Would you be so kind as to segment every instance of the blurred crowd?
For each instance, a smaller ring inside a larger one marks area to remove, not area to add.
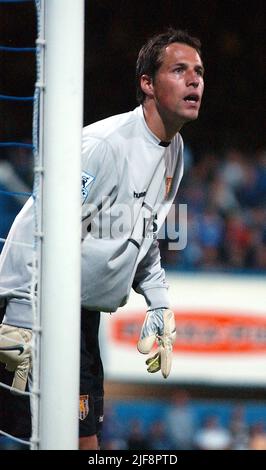
[[[2,149],[0,157],[0,239],[5,239],[16,215],[24,204],[32,191],[33,181],[33,159],[31,149],[20,147],[22,148],[6,149]],[[0,253],[3,246],[3,240],[0,244]]]
[[[107,450],[216,450],[266,450],[266,421],[265,416],[260,418],[248,416],[248,405],[239,404],[233,405],[227,409],[219,408],[219,402],[214,406],[215,401],[209,400],[209,406],[200,407],[199,400],[197,406],[186,392],[181,391],[173,393],[163,412],[158,411],[156,418],[149,420],[149,415],[143,420],[144,413],[138,418],[123,420],[116,411],[115,405],[110,402],[106,413],[102,449]],[[124,411],[130,415],[129,407],[134,407],[133,400]]]
[[[266,270],[266,150],[261,150],[251,155],[247,155],[238,149],[232,148],[226,151],[222,157],[214,153],[206,153],[199,161],[194,162],[193,154],[188,148],[185,152],[185,175],[181,185],[177,199],[176,210],[179,204],[187,204],[187,246],[183,251],[168,251],[168,240],[160,241],[164,264],[174,269],[225,270],[254,270],[260,272]],[[175,223],[178,224],[180,214],[176,213]]]

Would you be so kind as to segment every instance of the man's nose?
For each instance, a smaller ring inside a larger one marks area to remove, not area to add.
[[[197,88],[199,85],[199,78],[196,72],[194,71],[188,71],[187,75],[187,79],[186,82],[187,86],[194,86],[192,87]]]

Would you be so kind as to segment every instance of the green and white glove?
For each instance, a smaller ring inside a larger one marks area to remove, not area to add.
[[[170,372],[172,363],[172,346],[176,338],[176,331],[174,314],[171,310],[161,308],[159,309],[151,310],[147,312],[142,328],[139,341],[138,342],[137,347],[139,351],[144,354],[148,354],[156,341],[158,348],[155,354],[146,360],[147,368],[147,372],[154,373],[160,370],[164,378],[167,378]]]
[[[8,371],[15,372],[12,384],[12,391],[16,393],[16,390],[25,391],[29,371],[31,368],[32,361],[31,354],[31,346],[32,330],[21,328],[3,324],[0,327],[0,361],[6,364],[6,368]]]

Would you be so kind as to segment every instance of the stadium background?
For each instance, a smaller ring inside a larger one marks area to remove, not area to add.
[[[174,1],[86,0],[86,24],[84,110],[84,124],[134,108],[136,104],[134,73],[137,52],[147,37],[170,25],[186,29],[202,39],[204,64],[206,69],[204,100],[199,120],[181,130],[186,146],[186,171],[177,202],[187,203],[189,212],[189,247],[181,252],[168,252],[166,242],[161,244],[164,267],[172,273],[236,273],[240,276],[256,275],[263,279],[266,273],[266,228],[265,220],[266,190],[265,74],[264,3],[258,0],[251,3],[246,1]],[[224,434],[220,433],[220,445],[233,447],[265,445],[265,386],[219,386],[206,383],[200,386],[192,381],[184,383],[157,384],[150,387],[140,381],[123,383],[113,380],[107,382],[107,418],[104,447],[160,448],[201,446],[190,437],[203,427],[219,434],[217,420],[225,427]],[[34,46],[36,31],[34,6],[30,2],[25,4],[0,5],[0,44],[12,46]],[[35,60],[32,54],[8,54],[0,52],[0,94],[29,96],[33,94],[35,75]],[[32,188],[32,158],[29,149],[1,149],[0,158],[0,190],[28,191]],[[31,141],[31,104],[0,101],[0,141]],[[9,197],[0,192],[0,237],[5,238],[13,219],[24,201],[21,197]],[[170,411],[183,431],[188,428],[188,443],[180,443],[171,424]],[[116,437],[111,431],[116,427]]]

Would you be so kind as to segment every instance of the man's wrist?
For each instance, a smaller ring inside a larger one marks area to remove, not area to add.
[[[152,287],[144,291],[144,295],[148,308],[148,310],[152,310],[162,308],[170,308],[170,304],[167,287],[160,287],[156,286],[158,287]]]

